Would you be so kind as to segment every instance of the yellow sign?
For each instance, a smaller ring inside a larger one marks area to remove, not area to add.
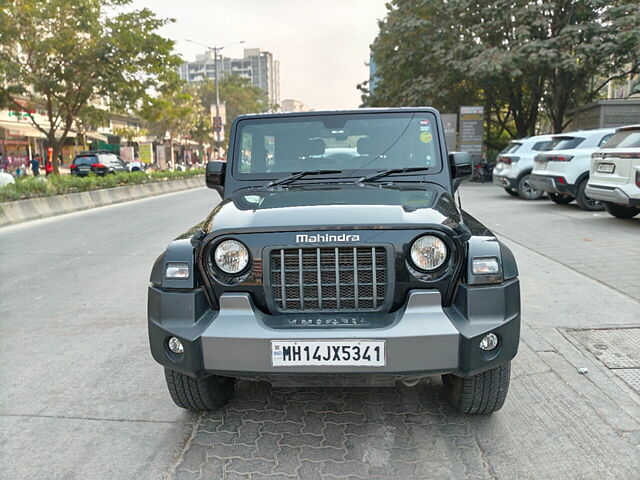
[[[139,157],[140,161],[146,164],[153,163],[153,159],[152,144],[148,143],[144,143],[139,145]]]

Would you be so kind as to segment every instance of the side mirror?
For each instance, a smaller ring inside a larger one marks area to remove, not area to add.
[[[227,166],[226,162],[216,161],[208,161],[206,167],[206,174],[205,179],[207,187],[214,189],[222,196],[224,191],[225,171]]]
[[[458,186],[461,181],[471,178],[472,173],[472,159],[469,153],[465,152],[451,152],[449,155],[449,159],[452,177],[455,180],[459,180],[455,182]]]

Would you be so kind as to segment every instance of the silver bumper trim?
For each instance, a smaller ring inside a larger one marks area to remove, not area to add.
[[[555,193],[560,193],[556,186],[556,183],[554,179],[550,177],[541,176],[537,175],[531,175],[530,180],[530,184],[535,188],[546,192]]]
[[[299,329],[275,329],[267,327],[262,319],[264,314],[256,308],[248,293],[226,293],[220,296],[220,313],[202,334],[202,350],[205,369],[210,371],[264,374],[271,373],[355,373],[374,372],[378,373],[441,372],[452,371],[458,367],[459,333],[442,309],[440,293],[435,290],[411,291],[407,304],[394,323],[387,327],[366,329],[333,328],[309,330]],[[384,367],[319,366],[287,367],[273,367],[271,363],[271,341],[275,339],[280,340],[293,339],[297,340],[358,339],[381,339],[386,341],[387,360]]]
[[[630,205],[630,199],[621,189],[617,188],[612,189],[606,188],[601,188],[588,184],[586,185],[585,192],[588,197],[598,200],[628,206]]]

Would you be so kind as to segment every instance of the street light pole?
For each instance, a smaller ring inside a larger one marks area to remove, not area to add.
[[[220,117],[219,87],[218,74],[218,47],[213,47],[214,55],[214,65],[215,63],[214,71],[215,77],[214,81],[215,87],[215,107],[216,123]],[[221,128],[218,126],[216,126],[216,140],[219,148],[221,142],[220,138]],[[217,149],[216,152],[216,160],[219,154]]]
[[[219,154],[218,152],[221,142],[221,135],[220,137],[221,129],[220,106],[219,93],[219,84],[218,55],[221,50],[227,47],[245,43],[245,40],[222,46],[210,46],[187,39],[188,42],[205,47],[206,48],[214,53],[214,71],[215,79],[214,77],[215,93],[215,108],[216,122],[220,122],[219,124],[215,125],[216,131],[216,141],[218,145],[218,149],[215,150],[215,158],[217,159]]]

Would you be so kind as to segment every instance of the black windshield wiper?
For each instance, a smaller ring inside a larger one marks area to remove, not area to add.
[[[312,175],[333,174],[340,173],[344,172],[341,170],[314,170],[308,171],[295,172],[290,175],[284,177],[276,180],[272,181],[265,185],[265,188],[271,187],[273,186],[286,184],[292,182],[301,178],[305,176]]]
[[[359,183],[371,181],[393,174],[400,173],[414,172],[421,171],[426,171],[430,169],[430,167],[408,167],[404,168],[398,168],[385,170],[368,176],[362,177],[354,183]]]

